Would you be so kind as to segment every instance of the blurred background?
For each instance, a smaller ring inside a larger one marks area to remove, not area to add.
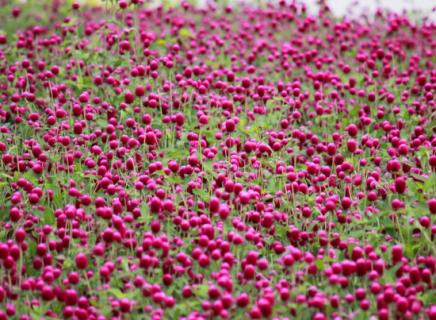
[[[355,13],[362,12],[362,10],[368,10],[370,12],[374,12],[379,7],[400,13],[404,10],[417,10],[429,16],[436,7],[436,0],[366,0],[359,1],[349,0],[331,0],[327,2],[333,12],[338,15],[343,15],[348,12]],[[312,11],[316,8],[316,0],[308,0],[304,1]]]
[[[436,0],[327,0],[327,1],[333,13],[338,16],[351,15],[353,16],[363,12],[368,13],[374,13],[377,8],[388,9],[394,12],[400,13],[405,10],[409,11],[416,11],[420,17],[425,16],[429,17],[432,21],[436,21]],[[269,2],[273,2],[278,0],[186,0],[192,3],[203,4],[212,1],[229,3],[229,4],[242,2],[247,3]],[[317,10],[317,0],[293,0],[298,3],[305,3],[310,13],[315,13]],[[116,0],[65,0],[71,2],[76,1],[76,2],[94,5],[102,4],[106,1],[118,1]],[[146,0],[150,2],[157,4],[164,2],[167,3],[176,4],[181,2],[181,0]],[[23,3],[34,0],[0,0],[0,4],[4,1],[7,3],[11,1],[15,1]],[[52,0],[36,0],[42,2]]]
[[[436,0],[327,0],[330,7],[334,14],[341,16],[348,14],[353,15],[364,12],[373,13],[378,8],[388,9],[395,12],[400,13],[404,10],[410,11],[414,10],[426,16],[436,17]],[[316,12],[317,8],[317,0],[296,0],[296,2],[306,4],[310,12]],[[102,0],[75,0],[82,3],[96,4],[102,3]],[[242,0],[242,1],[247,3],[252,2],[256,4],[257,0]],[[227,0],[228,3],[240,2],[241,0]],[[195,3],[203,3],[208,0],[196,0]],[[166,2],[176,3],[181,2],[176,0],[171,1]],[[160,1],[154,0],[154,2],[159,3]]]

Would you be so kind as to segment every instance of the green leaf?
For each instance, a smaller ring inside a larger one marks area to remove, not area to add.
[[[141,206],[141,217],[139,217],[137,221],[140,222],[148,223],[151,221],[152,217],[150,214],[149,209],[149,207],[147,203],[145,202],[143,202]]]
[[[43,218],[43,223],[45,224],[52,225],[52,227],[55,223],[55,217],[51,209],[47,207],[44,211]]]
[[[47,311],[45,306],[43,305],[39,305],[37,306],[33,306],[30,312],[32,317],[32,318],[37,319],[43,319],[46,312]]]
[[[436,299],[433,291],[430,290],[424,293],[420,293],[417,295],[417,299],[422,301],[424,305],[431,305],[436,303]]]
[[[208,292],[209,288],[208,285],[204,284],[200,284],[202,285],[198,285],[194,290],[194,294],[198,297],[201,298],[207,298],[208,296]]]
[[[193,193],[196,195],[202,200],[207,202],[208,201],[210,200],[210,195],[205,191],[201,189],[195,189],[194,188]]]
[[[424,183],[424,187],[423,187],[425,192],[427,192],[432,191],[432,190],[436,185],[436,173],[432,173],[425,181]]]
[[[185,28],[181,28],[179,31],[180,36],[185,37],[191,37],[193,34],[189,29]]]
[[[181,177],[177,175],[171,175],[166,177],[165,178],[165,182],[166,180],[169,184],[173,185],[176,184],[181,184],[183,181]]]
[[[119,299],[126,298],[127,296],[127,295],[117,288],[111,288],[107,291],[114,296]]]
[[[325,268],[324,261],[321,259],[316,259],[315,261],[315,265],[319,271],[323,271]]]
[[[8,180],[13,180],[13,176],[7,174],[3,172],[0,172],[0,177],[2,177]]]
[[[208,161],[204,161],[202,164],[203,170],[207,172],[208,173],[212,174],[213,172],[213,166],[212,162]]]

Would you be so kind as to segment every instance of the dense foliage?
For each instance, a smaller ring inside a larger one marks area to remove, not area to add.
[[[7,1],[0,8],[0,184],[0,319],[262,319],[436,319],[435,284],[436,183],[435,24],[429,19],[378,11],[372,16],[334,18],[324,3],[316,15],[307,14],[304,6],[282,1],[276,5],[210,5],[200,8],[183,1],[179,6],[148,7],[140,0],[108,2],[99,8],[55,1],[33,1],[16,6]]]

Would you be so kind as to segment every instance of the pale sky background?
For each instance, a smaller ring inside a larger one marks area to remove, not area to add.
[[[356,6],[355,3],[357,1],[349,0],[329,0],[328,3],[333,12],[338,15],[343,15],[347,13],[347,9],[351,7],[356,12],[362,12],[363,9],[368,10],[373,13],[377,7],[386,8],[396,12],[400,12],[405,9],[410,10],[416,9],[422,12],[426,15],[431,16],[429,15],[435,16],[435,12],[432,11],[434,7],[436,10],[436,0],[377,0],[379,1],[371,0],[360,0]],[[306,3],[311,8],[315,7],[316,0],[300,1]]]
[[[357,5],[356,4],[356,0],[328,0],[331,9],[336,15],[341,16],[349,13],[348,9],[352,8],[352,13],[359,14],[357,13],[367,12],[369,13],[374,12],[377,7],[389,9],[395,12],[401,12],[405,9],[409,11],[415,9],[420,11],[424,16],[428,16],[435,20],[436,18],[436,0],[358,0]],[[316,0],[295,0],[300,3],[306,3],[310,12],[316,12]],[[80,2],[84,2],[95,3],[100,1],[98,0],[77,0]],[[233,2],[232,0],[228,0],[229,4]],[[250,0],[242,0],[245,2],[250,2]],[[172,2],[177,3],[177,0],[173,0]],[[198,2],[203,2],[207,0],[201,0]],[[239,2],[240,0],[235,0],[235,2]],[[156,0],[154,1],[158,2],[160,1]],[[255,2],[255,0],[251,0],[251,1]]]

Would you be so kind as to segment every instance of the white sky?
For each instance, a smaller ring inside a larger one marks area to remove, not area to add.
[[[348,13],[347,9],[352,8],[352,11],[356,14],[364,12],[374,12],[377,7],[385,8],[400,13],[405,9],[408,10],[417,9],[425,16],[429,16],[434,20],[436,20],[436,0],[357,0],[358,5],[355,0],[328,0],[328,3],[332,11],[338,16],[342,16]],[[316,4],[317,0],[295,0],[298,2],[307,4],[309,11],[314,12],[316,9]],[[256,2],[256,0],[227,0],[229,3],[242,1],[247,2]],[[81,2],[97,3],[102,0],[75,0]],[[180,0],[168,0],[171,2],[176,3],[180,2]],[[209,0],[196,0],[203,3]],[[159,2],[159,0],[151,0],[155,2]],[[271,1],[278,1],[276,0],[268,0]]]
[[[354,12],[362,12],[363,9],[369,10],[370,12],[374,12],[377,7],[386,8],[396,12],[400,12],[405,9],[410,10],[416,9],[423,12],[426,15],[430,15],[434,7],[436,10],[436,0],[366,0],[359,0],[356,6],[356,1],[352,0],[329,0],[328,3],[331,9],[334,13],[338,15],[342,15],[346,14],[348,8],[352,7]],[[307,3],[309,7],[313,8],[317,0],[302,0],[301,2]],[[434,17],[434,11],[433,14]]]

